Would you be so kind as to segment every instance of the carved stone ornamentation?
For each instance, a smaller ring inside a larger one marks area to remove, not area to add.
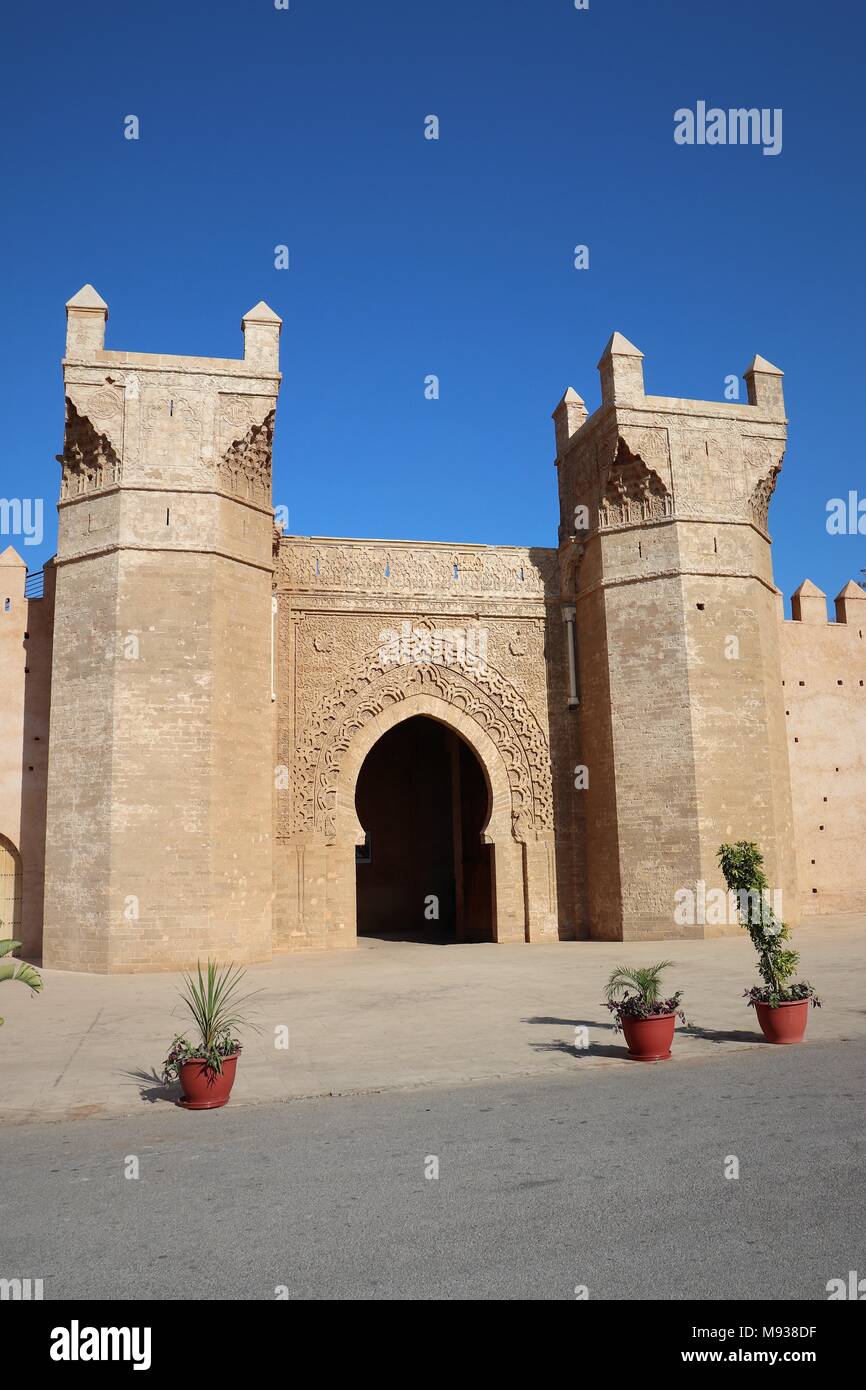
[[[640,458],[647,467],[659,476],[665,487],[669,489],[671,480],[670,447],[667,428],[641,427],[631,425],[621,425],[616,441],[616,449],[626,447],[633,458]]]
[[[318,832],[331,839],[336,834],[335,815],[336,792],[343,758],[356,732],[385,708],[418,692],[436,695],[476,722],[497,746],[506,767],[512,798],[512,828],[515,839],[526,840],[553,828],[553,804],[550,751],[547,736],[519,692],[491,665],[458,667],[433,663],[390,666],[380,652],[370,653],[344,676],[338,688],[320,702],[306,725],[297,735],[292,783],[294,794],[293,814],[280,825],[281,836]]]
[[[778,464],[771,468],[767,476],[759,480],[752,492],[749,501],[752,518],[761,529],[766,532],[768,528],[768,516],[770,503],[782,465]]]
[[[104,388],[88,394],[79,400],[79,406],[100,433],[105,433],[119,442],[122,438],[123,398],[119,392],[106,384]]]
[[[632,453],[622,439],[607,479],[600,507],[599,525],[603,528],[665,519],[673,514],[672,497],[657,473],[646,466],[642,458]]]
[[[272,557],[274,565],[274,570],[272,582],[272,587],[276,590],[278,582],[278,570],[281,544],[283,537],[282,526],[274,521],[272,536]]]
[[[272,408],[260,423],[250,423],[242,435],[233,439],[224,452],[219,463],[219,479],[221,488],[237,497],[265,506],[269,504],[271,493],[271,465],[275,412]]]
[[[201,425],[201,403],[192,393],[171,395],[163,393],[155,394],[151,393],[146,402],[143,417],[143,428],[145,439],[149,441],[167,430],[175,438],[180,434],[197,441],[200,435]]]
[[[564,543],[559,552],[561,597],[565,600],[573,600],[578,590],[581,566],[586,550],[586,543],[576,537],[572,537]]]
[[[63,454],[56,456],[61,466],[61,500],[63,500],[118,483],[121,475],[121,462],[107,434],[99,432],[88,417],[79,413],[71,399],[67,397]]]
[[[784,454],[784,441],[777,438],[752,436],[744,441],[743,455],[746,473],[746,488],[748,499],[748,512],[752,520],[766,533],[768,526],[769,507],[782,466]]]
[[[439,596],[443,595],[516,598],[535,597],[556,591],[556,551],[500,548],[464,550],[428,545],[385,546],[374,543],[348,541],[322,547],[299,538],[286,538],[281,548],[278,587],[304,593],[317,592],[388,595]]]
[[[148,385],[143,389],[141,400],[141,456],[144,461],[149,481],[183,477],[195,478],[202,468],[202,430],[203,400],[195,391],[174,387],[172,382],[160,386]]]

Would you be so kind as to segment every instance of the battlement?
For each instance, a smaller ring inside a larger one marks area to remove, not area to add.
[[[748,402],[709,402],[645,394],[642,352],[620,334],[614,332],[598,362],[603,402],[591,416],[578,393],[569,387],[554,411],[560,503],[560,545],[575,552],[568,562],[573,573],[581,565],[584,585],[617,576],[626,582],[656,572],[701,571],[754,574],[772,588],[768,522],[770,502],[781,470],[787,438],[781,370],[757,355],[745,370]],[[599,537],[607,537],[604,561],[591,553]]]
[[[801,907],[805,915],[863,910],[862,807],[866,798],[866,636],[866,592],[852,579],[835,598],[835,621],[828,620],[826,594],[807,578],[791,596],[792,618],[779,624],[783,706],[786,726]]]
[[[755,355],[743,373],[747,391],[747,401],[727,402],[649,395],[645,392],[643,368],[644,353],[619,332],[613,332],[597,365],[601,380],[602,400],[599,408],[589,416],[583,398],[570,386],[553,412],[558,460],[574,445],[579,432],[590,433],[596,426],[605,424],[612,408],[630,418],[631,414],[698,416],[705,419],[736,420],[753,423],[757,420],[785,425],[786,421],[782,381],[783,372],[760,355]]]
[[[141,370],[178,370],[208,373],[217,372],[235,375],[272,375],[279,379],[279,343],[282,321],[264,301],[260,301],[240,320],[244,337],[244,355],[239,359],[140,353],[105,348],[105,329],[108,318],[108,306],[92,285],[87,284],[66,303],[67,329],[64,365],[89,364],[135,367]]]
[[[858,625],[862,629],[866,624],[866,590],[851,579],[834,599],[835,621],[831,622],[828,616],[826,594],[807,577],[793,594],[791,600],[791,617],[788,621],[810,624],[843,625]]]
[[[207,549],[271,568],[271,456],[280,379],[279,362],[280,318],[262,300],[243,316],[244,354],[239,360],[105,349],[108,306],[94,288],[87,284],[66,304],[67,336],[63,368],[66,408],[59,508],[58,556],[60,564],[121,547],[167,551]]]

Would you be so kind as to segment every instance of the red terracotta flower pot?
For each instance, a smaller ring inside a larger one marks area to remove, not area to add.
[[[183,1094],[178,1103],[185,1108],[198,1110],[223,1107],[228,1102],[234,1081],[239,1053],[222,1059],[222,1073],[217,1072],[203,1060],[199,1059],[182,1063],[179,1068],[179,1079]]]
[[[631,1057],[636,1060],[649,1062],[668,1059],[671,1055],[671,1051],[676,1019],[676,1012],[655,1015],[645,1019],[640,1019],[623,1016],[621,1021],[624,1035]]]
[[[780,1003],[774,1008],[764,1002],[756,1002],[755,1007],[762,1032],[768,1042],[778,1044],[794,1044],[802,1041],[806,1028],[810,1003],[808,999]]]

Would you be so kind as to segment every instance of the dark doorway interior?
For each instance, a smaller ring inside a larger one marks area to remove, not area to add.
[[[481,843],[481,833],[487,819],[489,795],[486,779],[474,752],[450,729],[429,717],[412,717],[385,734],[371,750],[362,766],[356,789],[356,809],[368,841],[356,854],[358,934],[400,939],[443,942],[493,939],[492,847]]]

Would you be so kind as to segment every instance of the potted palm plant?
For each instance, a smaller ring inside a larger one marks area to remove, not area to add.
[[[190,1110],[220,1108],[228,1103],[242,1046],[236,1036],[238,1030],[252,1025],[240,1011],[253,994],[239,994],[245,971],[230,964],[222,966],[208,959],[205,975],[199,962],[196,977],[185,973],[180,994],[194,1021],[199,1038],[191,1043],[184,1033],[175,1035],[163,1068],[163,1080],[167,1085],[176,1079],[180,1082],[182,1094],[178,1104]]]
[[[764,983],[744,991],[750,1006],[754,1006],[763,1035],[769,1043],[792,1044],[802,1041],[807,1023],[809,1006],[820,1007],[820,1001],[809,981],[791,981],[800,961],[799,953],[786,945],[790,938],[790,928],[776,916],[768,900],[768,884],[763,869],[763,857],[757,844],[742,841],[734,844],[723,844],[717,852],[721,870],[729,891],[737,893],[737,910],[740,921],[747,929],[758,954],[758,971]]]
[[[43,979],[35,968],[24,962],[3,959],[21,947],[21,942],[13,939],[0,939],[0,982],[8,980],[17,980],[26,985],[35,993],[41,991],[43,987]],[[5,1021],[0,1016],[0,1026]]]
[[[665,1060],[671,1056],[671,1048],[677,1016],[685,1023],[685,1017],[679,1006],[682,995],[680,991],[667,998],[661,998],[661,974],[672,964],[669,960],[644,967],[619,966],[612,973],[606,985],[606,1007],[614,1014],[617,1030],[622,1030],[631,1056],[634,1060],[647,1061]]]

